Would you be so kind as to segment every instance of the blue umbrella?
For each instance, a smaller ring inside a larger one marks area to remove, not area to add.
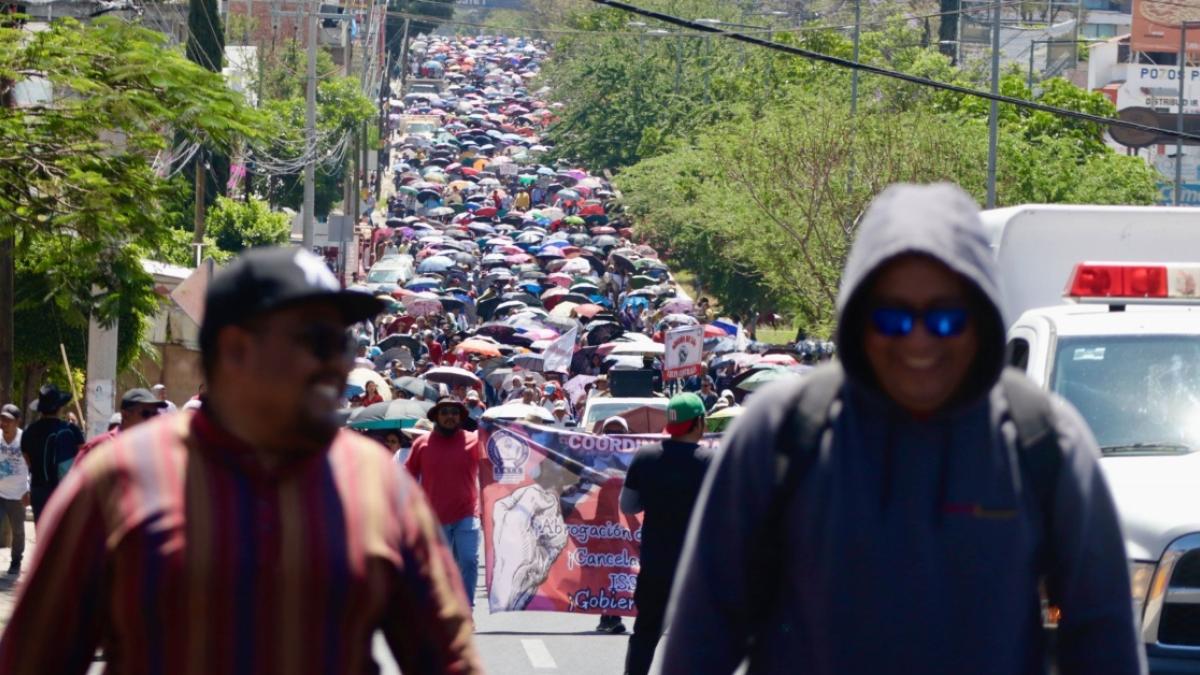
[[[424,274],[433,273],[441,273],[453,267],[455,263],[451,258],[439,255],[428,257],[417,266],[417,271]]]

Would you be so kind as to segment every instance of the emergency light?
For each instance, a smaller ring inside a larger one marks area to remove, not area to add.
[[[1166,301],[1200,299],[1200,264],[1190,263],[1083,262],[1076,265],[1068,282],[1065,296],[1078,301],[1122,299],[1134,299]]]

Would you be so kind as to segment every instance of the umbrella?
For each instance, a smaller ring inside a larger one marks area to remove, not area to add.
[[[381,375],[370,369],[366,368],[356,368],[349,373],[347,380],[347,388],[351,390],[365,391],[367,382],[375,382],[379,393],[385,401],[390,401],[392,397],[391,389],[387,382]]]
[[[491,420],[524,420],[532,415],[543,421],[552,423],[554,419],[550,412],[541,406],[518,403],[513,403],[490,408],[484,414],[482,419]]]
[[[613,322],[605,321],[594,321],[586,327],[587,337],[586,341],[588,345],[598,345],[610,342],[621,335],[625,331],[620,325]]]
[[[428,401],[435,401],[438,397],[438,392],[437,388],[420,378],[409,376],[405,376],[396,379],[394,382],[395,387],[404,391],[415,397],[421,397]]]
[[[540,354],[527,353],[515,355],[512,359],[512,364],[517,367],[527,370],[539,372],[543,372],[544,362],[544,356]]]
[[[694,304],[690,298],[682,297],[675,297],[665,303],[661,306],[662,311],[669,313],[680,313],[685,314],[692,311]]]
[[[441,313],[443,310],[441,302],[439,297],[431,293],[419,293],[404,299],[404,303],[408,313],[414,316],[424,316]]]
[[[500,351],[496,345],[488,341],[480,339],[468,339],[459,344],[456,350],[457,353],[476,354],[486,357],[497,357],[501,356]]]
[[[467,303],[461,298],[451,295],[442,295],[438,299],[443,309],[447,311],[458,311],[464,309]]]
[[[434,273],[441,273],[455,266],[455,261],[448,257],[441,255],[436,255],[428,257],[418,265],[417,270],[421,274]]]
[[[353,429],[362,430],[372,430],[410,428],[420,419],[425,419],[428,411],[432,406],[432,401],[420,401],[409,399],[397,399],[374,404],[357,410],[351,415],[348,426]]]
[[[417,339],[413,335],[399,334],[393,334],[382,339],[377,345],[382,351],[387,352],[394,348],[402,347],[408,347],[411,353],[416,354],[420,349],[420,345]]]
[[[706,421],[707,432],[720,433],[726,431],[733,421],[743,413],[746,408],[742,406],[734,406],[724,408],[707,416]]]
[[[578,305],[575,309],[577,316],[588,318],[593,318],[600,312],[604,311],[604,308],[599,305],[591,303]]]
[[[751,374],[735,384],[737,388],[747,391],[754,391],[771,383],[779,379],[791,377],[798,377],[798,374],[784,368],[766,368],[749,371]]]
[[[577,375],[566,381],[563,385],[563,389],[570,397],[576,403],[585,397],[587,385],[593,383],[599,377],[592,375]]]
[[[516,333],[516,328],[504,323],[495,322],[482,325],[475,331],[478,336],[486,336],[501,342]]]
[[[572,312],[580,306],[580,303],[577,303],[569,301],[562,301],[560,297],[550,312],[550,315],[554,317],[569,318],[572,316]]]
[[[414,359],[412,350],[405,346],[397,346],[384,351],[372,360],[377,368],[383,368],[393,360],[399,360],[404,367],[412,369],[414,363]]]
[[[776,354],[768,354],[760,357],[758,363],[763,364],[767,364],[783,366],[787,367],[800,365],[795,358],[788,354],[774,353]]]
[[[638,342],[620,342],[613,344],[612,348],[608,350],[608,354],[617,355],[631,354],[654,355],[663,355],[665,352],[665,346],[661,343],[636,341]],[[605,345],[601,345],[601,350],[603,353]]]
[[[738,366],[747,365],[755,361],[756,357],[754,355],[743,352],[728,353],[718,357],[711,362],[710,366],[714,368],[719,368],[728,364],[732,364]]]
[[[468,387],[477,387],[481,386],[481,382],[479,378],[472,373],[464,369],[455,367],[444,366],[434,368],[426,372],[423,377],[430,382],[434,382],[443,383],[453,387],[461,385]]]

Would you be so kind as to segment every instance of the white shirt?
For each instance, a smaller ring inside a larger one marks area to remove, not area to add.
[[[0,498],[10,500],[20,500],[29,490],[29,471],[20,448],[22,430],[18,429],[13,443],[7,443],[0,431]]]

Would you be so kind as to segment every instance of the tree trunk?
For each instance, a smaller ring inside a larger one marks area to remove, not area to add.
[[[15,352],[14,306],[15,302],[14,279],[15,262],[13,252],[15,231],[0,236],[0,405],[12,400],[13,375]],[[0,80],[0,105],[6,108],[13,107],[15,103],[12,93],[12,82],[8,80]]]

